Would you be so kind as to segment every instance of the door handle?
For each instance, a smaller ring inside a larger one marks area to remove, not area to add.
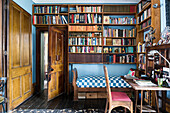
[[[55,70],[50,66],[48,68],[49,72],[48,70],[49,74],[48,72],[48,82],[52,81],[51,80],[51,71]]]
[[[48,77],[48,82],[52,81],[51,80],[51,74],[49,74]]]

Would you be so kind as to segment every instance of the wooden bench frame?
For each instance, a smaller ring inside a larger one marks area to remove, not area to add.
[[[78,101],[78,93],[84,93],[82,92],[86,93],[101,92],[107,93],[106,92],[106,88],[81,88],[77,87],[77,86],[76,82],[78,77],[77,69],[75,68],[72,70],[73,74],[73,80],[72,84],[74,89],[74,101]],[[122,91],[123,92],[124,91],[129,92],[134,91],[133,88],[111,88],[112,91]]]

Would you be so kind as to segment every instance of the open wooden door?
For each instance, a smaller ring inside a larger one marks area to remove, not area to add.
[[[49,27],[49,32],[48,51],[49,49],[48,54],[48,74],[48,101],[54,98],[62,93],[63,93],[64,89],[64,75],[63,71],[64,67],[64,53],[63,38],[64,32],[63,32],[59,30],[54,27]]]
[[[9,27],[8,25],[9,30],[9,34],[7,38],[7,63],[8,61],[7,68],[7,95],[9,100],[8,101],[8,110],[14,109],[16,107],[32,95],[32,40],[31,19],[31,15],[24,10],[14,2],[10,0],[9,11]]]

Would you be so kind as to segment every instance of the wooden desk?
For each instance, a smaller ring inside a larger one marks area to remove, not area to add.
[[[135,111],[135,113],[136,113],[137,109],[138,94],[138,91],[141,91],[141,102],[140,109],[140,113],[142,113],[142,109],[143,99],[143,91],[146,90],[155,91],[156,103],[158,113],[159,113],[159,107],[157,93],[156,91],[168,91],[169,90],[170,92],[170,88],[163,87],[153,86],[155,87],[147,86],[140,86],[137,84],[131,79],[126,79],[126,78],[122,76],[122,80],[123,79],[132,86],[133,89],[135,90],[136,94]]]

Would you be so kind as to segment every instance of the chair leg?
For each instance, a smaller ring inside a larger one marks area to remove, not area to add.
[[[105,113],[107,113],[108,101],[108,99],[106,99],[106,102]]]
[[[129,112],[133,113],[133,102],[131,102],[131,111]]]
[[[128,111],[126,110],[128,109],[124,108],[125,109],[125,113]]]
[[[5,107],[4,102],[2,105],[3,109],[3,113],[7,112],[5,111]]]

